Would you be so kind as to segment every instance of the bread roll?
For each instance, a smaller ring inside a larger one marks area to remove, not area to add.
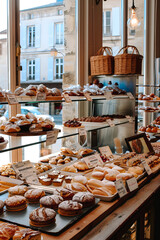
[[[72,182],[78,182],[84,185],[87,183],[87,178],[86,177],[81,175],[76,175],[78,176],[74,176],[72,180]]]
[[[91,177],[95,179],[102,180],[104,178],[104,174],[105,173],[101,172],[96,171],[98,172],[94,171],[93,171],[91,175]]]

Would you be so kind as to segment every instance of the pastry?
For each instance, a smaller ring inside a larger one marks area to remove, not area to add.
[[[72,179],[72,176],[66,176],[65,179],[66,184],[67,183],[71,183]]]
[[[128,168],[128,172],[134,175],[134,177],[139,177],[137,176],[143,174],[143,168],[142,168],[138,166],[134,166],[136,167],[132,167]]]
[[[28,202],[29,203],[38,203],[41,197],[45,196],[45,192],[43,190],[35,189],[31,189],[29,190],[24,194],[26,195],[24,195]]]
[[[0,214],[4,213],[3,212],[4,203],[1,199],[0,201]]]
[[[36,96],[36,91],[32,90],[26,90],[25,93],[26,96]]]
[[[47,91],[46,86],[45,86],[42,84],[39,85],[37,90],[40,92],[45,93]]]
[[[81,161],[75,163],[72,165],[76,168],[78,169],[76,170],[83,171],[88,170],[89,169],[86,163],[84,162],[79,162]]]
[[[71,154],[69,155],[74,155],[74,152],[68,148],[64,147],[62,147],[61,150],[62,154],[66,155]]]
[[[115,182],[110,181],[106,180],[108,181],[104,180],[102,181],[104,185],[104,188],[106,188],[106,190],[110,191],[113,196],[117,191],[114,183]]]
[[[18,126],[14,124],[10,125],[7,125],[4,130],[4,132],[9,133],[13,133],[22,131],[20,130],[22,129]]]
[[[37,86],[35,85],[29,85],[26,89],[26,90],[30,90],[37,91]]]
[[[29,216],[30,221],[30,225],[37,227],[44,227],[55,223],[56,212],[52,209],[48,208],[41,207],[43,208],[38,208],[32,211]]]
[[[72,172],[76,173],[77,171],[77,169],[72,165],[68,166],[67,166],[61,169],[61,171]]]
[[[91,175],[91,177],[96,179],[101,180],[104,178],[104,174],[105,173],[101,172],[96,171],[98,172],[94,171],[93,171]]]
[[[58,178],[58,175],[61,173],[58,171],[53,171],[49,173],[48,172],[48,177],[52,179]]]
[[[40,125],[42,124],[33,124],[29,127],[29,131],[32,132],[42,132],[43,130],[42,126]]]
[[[58,176],[58,179],[60,179],[64,180],[65,179],[65,175],[61,174]]]
[[[105,175],[105,179],[111,181],[116,181],[116,177],[117,175],[113,173],[109,173]]]
[[[48,196],[45,196],[40,199],[40,207],[44,207],[53,209],[57,209],[59,204],[63,201],[63,198],[61,196],[57,195],[52,195]]]
[[[121,173],[116,176],[116,180],[120,179],[125,180],[127,180],[133,177],[133,174],[129,173],[125,172],[127,173]]]
[[[52,179],[50,178],[42,178],[44,179],[39,179],[39,182],[43,185],[48,186],[52,184]]]
[[[36,231],[28,228],[26,229],[22,229],[18,231],[16,231],[13,237],[13,240],[23,240],[21,239],[26,240],[41,240],[41,233],[38,231]]]
[[[63,179],[60,179],[56,178],[58,179],[53,179],[53,186],[62,186],[63,182]]]
[[[29,131],[29,127],[31,126],[31,122],[28,120],[19,120],[16,124],[20,127],[22,131]]]
[[[76,193],[73,197],[72,200],[80,203],[84,206],[82,207],[87,207],[91,206],[95,204],[95,196],[94,198],[93,194],[86,192],[78,192],[80,193]]]
[[[93,171],[100,172],[104,172],[104,168],[99,166],[98,166],[96,167],[95,167]]]
[[[13,116],[14,117],[9,118],[9,122],[12,123],[14,123],[18,121],[19,119],[18,118]]]
[[[1,223],[0,226],[0,239],[3,240],[7,240],[12,239],[13,235],[14,237],[15,232],[19,230],[19,227],[15,225],[7,223]]]
[[[87,188],[82,184],[78,182],[73,182],[71,185],[72,190],[75,191],[82,192],[86,192],[87,190]]]
[[[63,187],[60,191],[60,196],[65,200],[71,200],[75,193],[76,192],[74,192],[71,190],[64,188]]]
[[[19,87],[14,91],[15,95],[19,96],[24,93],[24,89],[21,87]]]
[[[71,200],[66,200],[59,204],[58,209],[58,213],[63,216],[74,216],[79,215],[82,211],[82,209],[83,205],[77,202],[75,202]]]
[[[86,177],[81,175],[76,175],[78,176],[74,176],[72,180],[72,182],[76,182],[80,183],[84,185],[87,183],[87,178]]]
[[[23,185],[19,185],[21,186],[15,186],[8,189],[9,196],[19,195],[24,196],[24,195],[28,189],[27,186]]]
[[[66,127],[80,127],[82,124],[79,122],[75,120],[69,120],[65,122],[64,125]]]
[[[93,189],[92,194],[96,195],[105,196],[111,196],[111,195],[110,191],[105,190],[107,189],[101,188],[95,188],[97,189]]]
[[[5,203],[7,211],[19,211],[23,210],[27,208],[27,204],[26,199],[25,197],[19,195],[15,195],[15,196],[10,197],[5,200]]]
[[[114,170],[115,170],[121,173],[125,172],[125,169],[121,167],[117,166],[116,166],[111,169]]]

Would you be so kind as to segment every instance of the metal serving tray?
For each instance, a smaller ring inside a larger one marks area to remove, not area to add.
[[[34,227],[29,224],[29,216],[32,211],[40,206],[39,204],[28,204],[27,208],[26,209],[22,211],[10,212],[6,210],[0,215],[0,220],[5,221],[16,224],[20,225],[20,226],[32,228],[32,229],[42,231],[40,232],[48,233],[54,235],[58,235],[65,230],[78,221],[87,214],[91,211],[96,207],[98,206],[98,203],[100,200],[96,198],[96,200],[95,205],[91,206],[87,208],[82,209],[82,213],[76,216],[72,217],[68,217],[59,215],[56,210],[56,222],[55,224],[44,227]],[[4,200],[3,201],[7,198],[8,198],[8,191],[7,193],[1,194],[0,195],[0,200]]]

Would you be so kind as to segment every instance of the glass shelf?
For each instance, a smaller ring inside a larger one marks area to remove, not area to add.
[[[54,103],[65,102],[65,100],[64,99],[60,100],[42,100],[38,101],[31,99],[27,99],[29,100],[19,101],[19,104],[24,104],[28,103],[32,104],[37,103],[44,103],[48,102],[48,103],[52,102]],[[72,102],[87,101],[87,99],[86,98],[82,96],[83,97],[78,97],[74,96],[76,97],[70,97],[72,101]],[[126,95],[113,95],[113,99],[127,99],[130,98]],[[107,100],[105,96],[91,96],[92,100]],[[1,105],[5,105],[9,103],[7,102],[0,102]]]
[[[6,135],[4,135],[2,134],[5,139],[8,140],[7,148],[0,150],[1,153],[26,147],[31,146],[38,144],[40,144],[46,142],[46,135],[41,136],[37,136],[17,137],[13,137]],[[64,127],[60,125],[59,125],[54,126],[62,131],[58,134],[58,135],[57,139],[61,139],[64,138],[78,135],[78,129]],[[84,124],[86,131],[89,132],[96,130],[100,130],[105,128],[109,128],[111,126],[107,123],[94,123],[92,122],[91,124],[87,123],[86,125]],[[114,120],[115,126],[116,126],[128,123],[129,121],[129,120],[125,118],[126,119],[116,119]],[[92,123],[92,126],[89,125],[91,125]]]

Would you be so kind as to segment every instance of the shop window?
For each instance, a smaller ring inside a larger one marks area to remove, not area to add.
[[[64,41],[64,24],[62,23],[56,23],[56,32],[55,37],[56,35],[56,39],[55,43],[57,44],[61,44],[62,45]]]
[[[35,26],[29,26],[28,29],[28,47],[35,47]]]
[[[57,58],[55,61],[55,75],[56,73],[55,78],[58,79],[62,79],[63,73],[63,58]]]
[[[133,29],[132,28],[129,32],[129,33],[131,36],[135,36],[136,31]]]
[[[28,80],[35,80],[35,60],[29,60],[28,63]]]
[[[103,34],[106,36],[110,36],[111,34],[111,11],[107,11],[103,13]]]

